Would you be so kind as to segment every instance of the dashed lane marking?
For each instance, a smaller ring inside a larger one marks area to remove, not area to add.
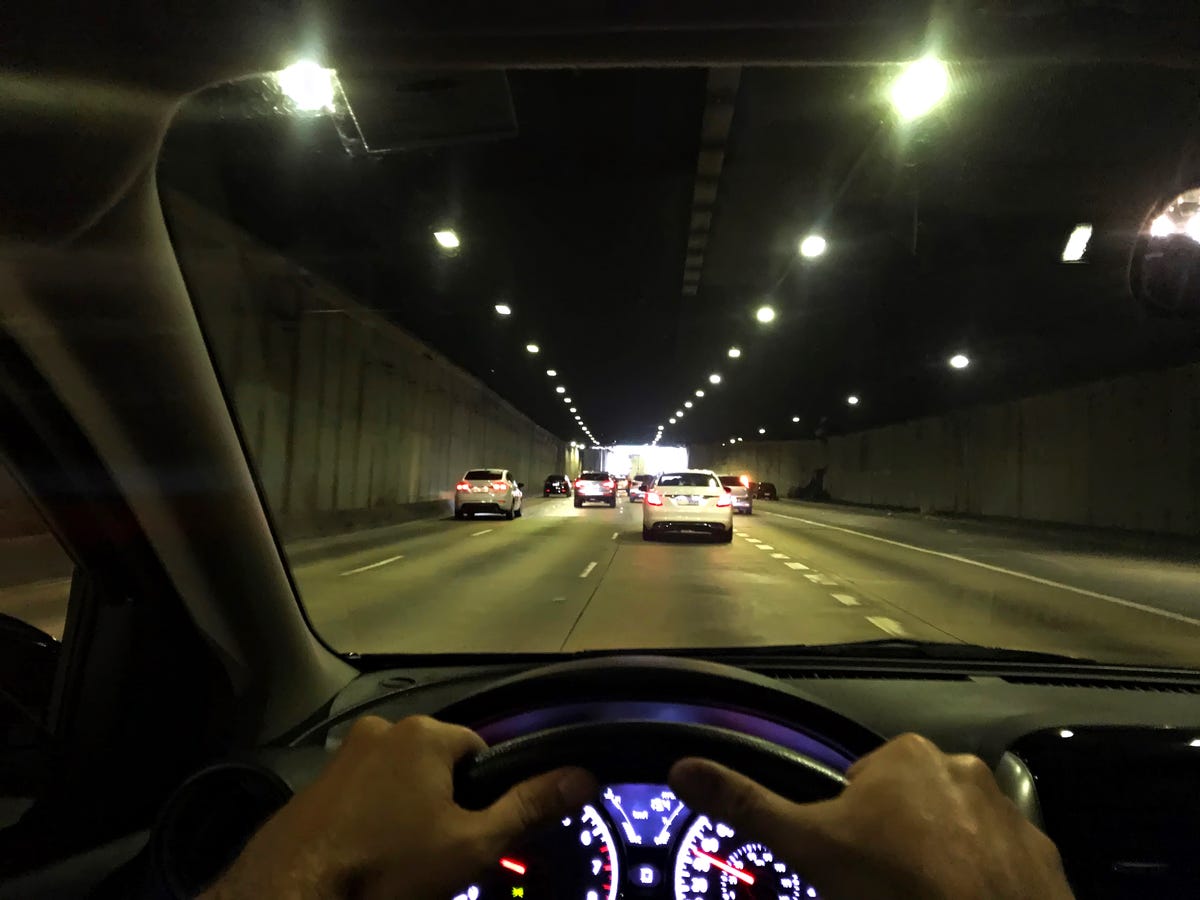
[[[761,543],[756,545],[757,549],[767,551],[774,550],[774,547],[771,545]]]
[[[396,561],[402,559],[404,555],[398,555],[376,562],[372,563],[349,570],[339,573],[340,576],[348,576],[380,567]]]
[[[830,595],[840,603],[847,606],[856,606],[860,605],[859,600],[855,597],[853,595],[841,593],[834,593]]]
[[[783,560],[786,560],[790,558],[788,555],[781,553],[776,552],[770,554],[771,558]]]
[[[578,576],[582,579],[588,577],[588,576],[596,566],[598,564],[594,561],[588,564]]]
[[[868,616],[867,621],[889,634],[898,637],[903,637],[907,634],[904,628],[895,620],[890,618],[874,616]]]
[[[618,538],[619,532],[614,531],[612,534],[611,539],[615,540]]]
[[[809,573],[804,576],[811,581],[815,583],[822,577],[820,573]]]
[[[785,565],[794,570],[807,570],[808,568],[805,564],[797,562],[787,562]]]
[[[757,544],[762,542],[758,539],[750,537],[746,537],[747,542]]]
[[[478,532],[472,533],[472,537],[476,536],[480,536],[484,535],[493,531],[494,530],[489,528]]]

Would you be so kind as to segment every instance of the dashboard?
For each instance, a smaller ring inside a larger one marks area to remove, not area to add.
[[[888,738],[906,731],[922,732],[947,751],[982,755],[1017,808],[1056,840],[1077,898],[1200,897],[1200,858],[1193,852],[1200,828],[1200,683],[1190,675],[1061,666],[1003,666],[762,661],[740,667],[693,659],[621,656],[580,659],[548,666],[469,666],[367,673],[337,697],[322,716],[276,745],[201,772],[175,792],[149,839],[157,896],[193,897],[225,867],[260,822],[319,772],[356,717],[368,713],[395,720],[419,712],[473,727],[493,749],[588,722],[651,728],[657,723],[685,723],[768,742],[840,772]],[[666,784],[666,771],[640,765],[647,747],[632,739],[592,748],[589,758],[602,787],[593,801],[498,858],[488,870],[464,881],[446,900],[537,900],[548,897],[599,900],[802,898],[819,896],[815,888],[758,840],[681,803]]]
[[[635,783],[602,786],[598,803],[589,804],[499,860],[492,871],[454,896],[451,900],[482,900],[563,897],[597,900],[672,898],[676,900],[779,898],[794,900],[818,897],[817,891],[766,847],[723,823],[687,808],[666,785]]]

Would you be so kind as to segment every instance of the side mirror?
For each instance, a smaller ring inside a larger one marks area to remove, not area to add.
[[[729,486],[724,486],[724,491],[727,493],[732,493],[732,488]]]
[[[1138,301],[1153,314],[1193,318],[1200,317],[1200,187],[1194,187],[1157,206],[1143,224],[1134,249],[1130,269],[1131,290]]]
[[[61,644],[51,636],[17,618],[0,613],[0,678],[8,693],[0,695],[0,794],[20,792],[23,785],[28,786],[31,767],[36,768],[38,749],[46,740],[45,723],[38,718],[49,706],[61,654]]]

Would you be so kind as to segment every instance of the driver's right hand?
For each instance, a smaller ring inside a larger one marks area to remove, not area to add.
[[[1072,897],[1056,846],[1025,818],[1000,790],[986,764],[976,756],[945,754],[925,738],[907,733],[859,760],[847,773],[849,784],[834,800],[808,804],[794,804],[744,776],[705,759],[683,759],[671,769],[670,783],[684,803],[726,821],[769,845],[830,900],[944,900],[1065,900]]]

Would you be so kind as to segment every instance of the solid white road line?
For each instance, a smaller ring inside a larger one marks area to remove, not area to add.
[[[489,528],[472,534],[471,536],[480,536],[484,535],[493,531],[494,530]]]
[[[898,637],[906,636],[905,630],[898,622],[893,619],[884,617],[868,616],[867,621],[889,634]]]
[[[856,606],[860,605],[859,600],[852,595],[841,593],[834,593],[830,595],[840,603],[847,606]]]
[[[789,562],[785,564],[785,565],[794,570],[807,570],[808,568],[805,564],[797,562]]]
[[[398,555],[383,560],[352,569],[339,573],[340,576],[347,576],[373,569],[383,566],[396,561],[402,559],[404,555]]]
[[[788,555],[781,553],[776,552],[770,554],[771,558],[783,560],[791,559]]]
[[[586,578],[596,566],[598,564],[594,561],[588,564],[579,575],[579,578]]]
[[[1028,581],[1052,588],[1059,589],[1196,626],[1200,626],[1200,619],[1107,594],[1090,590],[953,554],[914,545],[843,527],[780,513],[767,512],[768,515],[791,519],[811,526],[833,530],[913,551],[965,564]]]

